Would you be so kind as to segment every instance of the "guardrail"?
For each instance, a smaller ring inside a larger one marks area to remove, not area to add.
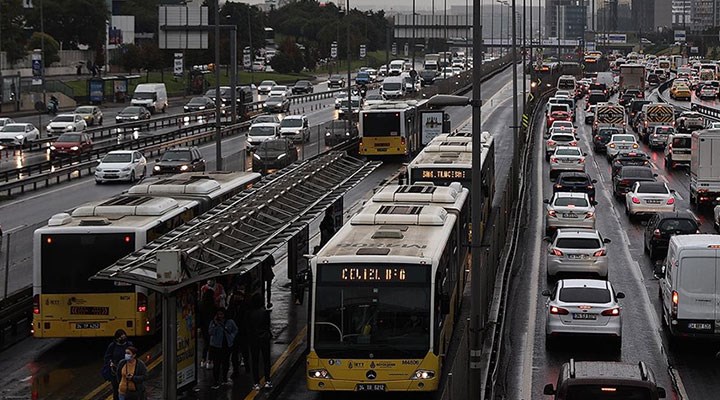
[[[695,111],[710,119],[717,121],[720,121],[720,109],[713,108],[699,103],[695,103],[691,102],[689,107],[687,107],[673,103],[672,105],[677,108],[683,111]],[[658,99],[662,102],[669,103],[668,98],[664,94],[672,84],[675,79],[669,80],[658,86]]]
[[[28,287],[0,301],[0,350],[3,350],[28,336],[31,327],[32,319],[32,288]]]

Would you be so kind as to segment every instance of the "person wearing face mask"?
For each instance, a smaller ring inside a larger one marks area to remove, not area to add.
[[[137,359],[137,348],[130,346],[125,351],[124,359],[119,363],[117,372],[119,385],[119,400],[145,400],[145,388],[144,383],[147,373],[147,368],[142,360]]]
[[[127,348],[132,346],[132,342],[128,340],[126,332],[122,329],[117,329],[114,335],[114,339],[108,346],[104,355],[103,377],[111,382],[113,393],[113,400],[119,400],[118,390],[119,382],[116,378],[117,374],[117,367],[124,358],[125,354]]]

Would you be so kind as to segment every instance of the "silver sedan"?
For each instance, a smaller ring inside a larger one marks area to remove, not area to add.
[[[562,146],[558,146],[550,158],[550,177],[552,178],[560,172],[567,171],[574,171],[585,172],[585,162],[587,154],[582,152],[582,150],[578,147]]]
[[[616,156],[620,151],[625,150],[635,150],[639,148],[639,145],[636,140],[634,136],[630,134],[617,134],[611,136],[611,140],[607,143],[606,148],[608,161]]]
[[[559,281],[553,289],[544,291],[543,295],[547,297],[546,306],[546,348],[550,349],[554,347],[558,338],[565,336],[595,336],[607,338],[613,342],[614,351],[620,352],[622,341],[622,308],[617,300],[625,298],[624,292],[616,292],[609,281],[585,279],[570,279]]]
[[[595,229],[595,202],[591,202],[586,193],[576,192],[559,192],[554,194],[552,198],[544,200],[546,204],[546,230],[548,233],[559,228],[582,228]]]
[[[547,239],[549,243],[546,256],[547,274],[547,279],[550,283],[560,274],[566,273],[571,274],[592,274],[607,280],[608,274],[608,261],[606,245],[611,239],[604,239],[597,230],[589,229],[558,229],[554,236]]]
[[[662,182],[655,182],[641,181],[634,184],[630,190],[625,195],[625,207],[626,213],[631,219],[639,215],[643,215],[675,211],[675,203],[674,190],[670,190],[666,184]]]

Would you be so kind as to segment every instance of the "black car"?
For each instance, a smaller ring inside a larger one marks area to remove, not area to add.
[[[433,84],[434,80],[437,76],[438,75],[437,71],[433,70],[425,70],[419,73],[420,78],[421,86],[428,86]]]
[[[265,112],[276,112],[280,113],[285,112],[289,112],[290,106],[290,100],[285,96],[271,96],[266,99],[263,108]]]
[[[347,120],[332,120],[325,128],[325,137],[324,142],[326,146],[333,146],[337,144],[356,137],[358,136],[358,128],[354,122],[349,129]]]
[[[628,111],[628,123],[633,126],[634,120],[638,113],[640,113],[644,105],[652,103],[648,100],[642,100],[634,99],[630,104]]]
[[[145,120],[151,118],[151,114],[145,107],[137,106],[130,106],[125,108],[118,113],[115,118],[116,123],[133,122],[140,120]]]
[[[561,172],[557,177],[553,187],[553,193],[562,192],[579,192],[587,194],[591,202],[595,200],[595,188],[594,184],[598,181],[591,178],[587,173],[581,172]]]
[[[206,162],[198,148],[194,146],[192,147],[179,147],[167,150],[160,159],[155,159],[156,162],[153,168],[153,175],[162,174],[172,174],[186,172],[205,171],[206,166]]]
[[[641,151],[635,150],[631,151],[627,150],[622,150],[613,160],[611,166],[611,177],[614,177],[619,171],[622,167],[627,166],[633,166],[648,167],[650,164],[649,158],[647,154]]]
[[[594,82],[589,85],[588,88],[589,91],[601,91],[606,94],[608,93],[608,89],[606,84],[604,83],[600,83]]]
[[[625,93],[621,96],[618,102],[619,105],[626,107],[628,107],[632,101],[636,98],[634,95]]]
[[[613,193],[616,198],[621,199],[632,187],[637,182],[655,182],[657,176],[649,166],[622,166],[618,172],[613,178]]]
[[[650,74],[648,74],[647,81],[648,84],[652,86],[656,86],[660,84],[660,79],[657,74],[652,73]]]
[[[298,152],[291,139],[282,138],[265,140],[253,150],[252,168],[254,172],[264,171],[265,172],[272,169],[281,169],[298,160]]]
[[[304,94],[308,94],[313,93],[314,89],[312,84],[310,81],[306,80],[298,80],[292,88],[292,93],[293,95]]]
[[[595,152],[607,152],[606,144],[610,142],[612,135],[623,133],[617,128],[608,127],[606,128],[599,128],[595,135],[593,135],[593,148]]]
[[[644,237],[644,248],[652,261],[666,257],[670,237],[674,235],[682,235],[699,233],[699,227],[694,215],[686,211],[678,211],[674,212],[670,212],[654,214],[649,220],[645,228]]]
[[[587,105],[594,105],[601,102],[607,102],[608,98],[607,94],[603,91],[597,90],[590,90],[587,97],[586,102]]]
[[[631,95],[635,98],[640,99],[644,98],[644,92],[638,89],[628,89],[622,94],[625,95]]]
[[[191,112],[207,110],[211,110],[215,109],[215,103],[208,97],[193,97],[183,108],[185,112]]]
[[[345,87],[345,78],[341,75],[332,75],[329,79],[328,83],[328,87],[331,88],[340,88]]]

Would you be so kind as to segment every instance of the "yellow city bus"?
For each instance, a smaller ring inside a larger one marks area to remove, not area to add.
[[[465,271],[464,232],[457,225],[467,223],[461,215],[468,215],[464,205],[469,192],[458,184],[437,190],[463,193],[453,201],[419,204],[374,200],[342,227],[311,261],[312,276],[310,322],[310,345],[306,369],[307,388],[312,391],[405,392],[430,392],[438,390],[443,360],[451,337]]]
[[[48,221],[48,225],[35,231],[33,242],[33,335],[38,338],[112,337],[116,329],[123,329],[131,336],[152,335],[160,325],[160,304],[155,295],[142,287],[110,281],[88,281],[93,275],[148,243],[219,204],[230,196],[241,192],[260,179],[260,174],[242,172],[220,173],[186,173],[173,176],[149,179],[124,194],[105,200],[93,202],[77,207],[69,213],[56,214]]]
[[[407,101],[390,101],[374,105],[360,111],[359,122],[359,133],[360,139],[359,154],[365,156],[410,156],[419,150],[421,146],[421,133],[419,107],[417,102],[409,100]]]

